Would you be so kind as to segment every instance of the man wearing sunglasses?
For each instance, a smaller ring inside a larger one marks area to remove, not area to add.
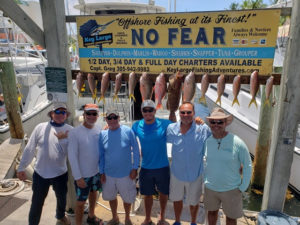
[[[98,165],[99,163],[99,152],[98,145],[101,128],[95,125],[99,116],[99,107],[95,104],[86,104],[84,108],[83,119],[83,123],[70,132],[69,137],[68,155],[75,183],[76,195],[77,199],[76,203],[75,214],[76,225],[81,225],[84,212],[84,205],[87,199],[89,199],[89,209],[87,221],[88,224],[104,224],[95,214],[95,208],[97,197],[97,192],[101,187],[99,169]]]
[[[130,218],[130,214],[131,204],[135,201],[136,193],[136,187],[135,180],[137,176],[137,171],[140,159],[139,148],[136,137],[131,128],[120,124],[118,111],[115,109],[108,109],[105,118],[108,126],[108,130],[102,130],[99,137],[100,162],[99,165],[101,176],[101,182],[103,186],[102,198],[110,203],[112,215],[112,219],[106,224],[111,225],[118,225],[120,221],[117,212],[117,207],[118,203],[117,198],[117,193],[119,193],[123,201],[125,212],[125,225],[132,225]]]
[[[205,141],[211,134],[209,127],[205,124],[196,124],[194,117],[195,113],[194,106],[191,102],[183,102],[179,109],[180,121],[169,125],[167,129],[167,142],[172,143],[172,160],[171,167],[170,190],[169,198],[173,202],[175,217],[175,222],[173,225],[181,225],[181,214],[183,207],[183,200],[185,197],[185,203],[190,206],[191,225],[196,225],[197,218],[197,214],[199,206],[200,197],[202,193],[203,175],[203,165],[204,145]]]
[[[218,212],[221,205],[226,216],[226,225],[237,225],[237,219],[243,216],[242,194],[248,187],[251,179],[252,167],[250,155],[246,144],[237,136],[226,131],[226,127],[231,124],[234,116],[225,114],[224,109],[218,108],[214,108],[210,116],[206,118],[212,131],[212,136],[206,140],[204,161],[205,167],[205,177],[204,181],[205,185],[204,204],[205,208],[208,212],[208,221],[209,225],[216,225],[218,217]],[[241,165],[243,169],[240,171]]]
[[[134,123],[132,127],[133,131],[139,139],[141,146],[142,159],[141,168],[139,176],[139,181],[140,193],[144,196],[145,212],[146,216],[142,225],[150,225],[154,223],[151,220],[151,214],[153,202],[153,195],[155,195],[157,189],[159,193],[160,211],[160,218],[158,222],[159,225],[163,225],[166,223],[165,218],[165,212],[169,191],[169,181],[170,177],[169,164],[167,153],[166,138],[166,130],[171,121],[169,120],[157,118],[155,116],[156,112],[155,107],[156,109],[155,103],[151,100],[144,100],[141,106],[141,108],[143,119]]]
[[[33,193],[32,197],[32,201],[29,214],[29,225],[38,225],[41,217],[43,205],[51,184],[57,198],[56,217],[61,224],[71,224],[69,219],[65,214],[66,203],[67,185],[68,177],[66,159],[67,161],[67,149],[68,141],[67,139],[68,133],[72,128],[70,125],[64,124],[69,114],[65,103],[55,102],[54,101],[52,110],[48,114],[52,121],[38,124],[33,131],[27,144],[23,152],[22,158],[18,169],[17,176],[20,180],[27,180],[25,169],[32,161],[35,156],[36,160],[34,167],[34,171],[32,179],[32,189]]]

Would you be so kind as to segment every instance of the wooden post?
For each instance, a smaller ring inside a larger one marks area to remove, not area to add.
[[[290,37],[285,58],[283,70],[283,76],[281,80],[281,84],[279,104],[279,111],[276,113],[274,130],[272,140],[271,148],[268,160],[266,180],[262,205],[262,209],[268,209],[282,211],[284,206],[285,196],[289,181],[291,166],[293,158],[295,144],[298,125],[300,118],[300,62],[300,56],[299,52],[300,44],[300,1],[294,1],[292,11]]]
[[[11,62],[0,62],[0,80],[2,85],[4,100],[6,111],[7,119],[8,119],[11,138],[22,139],[23,139],[24,135],[24,134],[21,117],[20,114],[20,109],[18,101],[16,84],[16,80],[14,70],[13,63]]]
[[[270,105],[263,105],[266,98],[265,91],[265,85],[261,89],[261,98],[260,117],[259,121],[258,136],[256,144],[255,154],[254,161],[254,166],[252,178],[252,182],[251,183],[253,188],[259,189],[263,189],[265,181],[266,168],[267,160],[271,142],[272,129],[273,123],[273,114],[272,99],[272,95],[270,95]]]

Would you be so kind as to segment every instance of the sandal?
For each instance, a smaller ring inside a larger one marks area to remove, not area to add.
[[[108,221],[107,224],[108,225],[119,225],[119,223],[120,223],[118,219],[112,219]]]
[[[103,225],[104,224],[102,220],[99,218],[95,216],[91,218],[88,216],[86,221],[87,221],[88,224],[95,225]]]

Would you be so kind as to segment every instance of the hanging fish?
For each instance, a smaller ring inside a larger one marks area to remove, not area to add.
[[[95,76],[92,74],[90,73],[89,72],[87,77],[90,90],[92,94],[92,99],[96,99],[96,94],[97,92],[96,85],[97,79],[95,82]]]
[[[160,73],[160,74],[161,75],[157,76],[154,89],[155,91],[155,99],[157,103],[157,105],[156,109],[161,109],[162,107],[162,100],[164,97],[166,93],[166,82],[164,73]]]
[[[194,72],[190,72],[185,78],[183,86],[183,94],[182,101],[184,102],[189,101],[187,102],[191,102],[194,96],[195,92],[195,85],[196,87],[195,80],[195,76]]]
[[[146,72],[143,72],[143,73],[140,79],[140,92],[142,97],[142,101],[146,100],[147,99],[151,99],[153,91],[153,84],[150,78],[150,76],[148,76]]]
[[[81,97],[82,96],[81,91],[82,93],[82,88],[84,84],[83,74],[80,72],[76,75],[76,82],[78,93],[78,97]]]
[[[241,85],[241,77],[242,76],[239,75],[235,76],[235,77],[233,81],[233,85],[232,90],[233,88],[233,94],[234,98],[232,104],[232,106],[236,103],[240,106],[239,102],[237,97],[239,93]]]
[[[202,104],[207,105],[205,95],[206,91],[207,92],[209,84],[209,79],[208,74],[204,74],[202,77],[201,82],[201,97],[200,97],[198,102],[200,103],[204,103]]]
[[[177,110],[178,109],[180,100],[183,80],[184,76],[179,72],[177,72],[177,73],[169,77],[168,94],[167,105],[167,109],[170,111],[169,120],[176,122],[176,117],[175,113]]]
[[[137,81],[135,72],[131,72],[129,75],[129,97],[130,101],[132,98],[135,102],[136,100],[134,96],[134,91]]]
[[[110,77],[108,72],[105,72],[102,76],[101,83],[101,87],[100,94],[101,94],[99,99],[98,100],[99,103],[102,99],[104,104],[105,104],[105,93],[109,86],[110,81]]]
[[[256,98],[255,98],[258,91],[259,87],[258,72],[256,71],[255,71],[251,74],[250,79],[250,93],[252,97],[252,98],[248,106],[249,108],[253,102],[254,103],[257,109],[258,106],[257,105]]]
[[[121,87],[122,81],[122,73],[118,73],[116,76],[115,80],[115,84],[114,93],[113,101],[117,100],[117,102],[119,102],[118,93]]]
[[[274,81],[274,77],[272,76],[270,77],[269,77],[266,83],[265,92],[266,98],[264,104],[264,105],[268,104],[266,105],[270,106],[270,100],[269,102],[270,95],[272,91]]]
[[[216,102],[216,103],[220,102],[219,103],[221,107],[221,96],[223,95],[225,88],[225,77],[222,73],[218,78],[217,83],[217,92],[218,96]]]

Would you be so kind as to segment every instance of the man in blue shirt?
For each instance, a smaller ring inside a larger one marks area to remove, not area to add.
[[[208,211],[208,225],[216,225],[218,217],[218,212],[221,205],[226,216],[226,225],[236,225],[237,219],[243,216],[242,203],[242,194],[248,187],[251,179],[252,167],[250,155],[246,144],[237,136],[226,131],[226,126],[230,125],[233,119],[232,115],[226,115],[223,109],[217,107],[212,111],[211,115],[207,118],[213,135],[207,139],[205,145],[205,154],[204,158],[205,170],[205,176],[204,181],[205,185],[204,204],[205,209]],[[242,174],[241,176],[240,169],[242,165]]]
[[[136,189],[135,180],[137,176],[137,171],[139,164],[139,147],[134,133],[130,128],[119,123],[119,114],[117,110],[113,109],[109,109],[106,113],[106,121],[108,126],[108,130],[102,130],[99,137],[99,142],[100,160],[99,165],[103,190],[102,195],[103,199],[109,201],[113,218],[108,223],[108,225],[115,225],[119,224],[119,218],[117,214],[117,208],[118,202],[116,197],[119,192],[123,201],[125,212],[125,225],[132,225],[130,218],[130,212],[131,204],[135,201],[136,193]],[[133,161],[131,155],[133,153]]]
[[[158,189],[161,212],[160,210],[160,218],[158,222],[159,225],[163,225],[165,222],[165,212],[169,191],[169,180],[170,178],[169,163],[167,155],[166,136],[166,130],[171,121],[154,117],[156,112],[155,107],[155,103],[151,100],[144,100],[141,107],[143,119],[134,123],[132,129],[139,139],[141,146],[142,159],[141,170],[139,176],[140,193],[144,196],[145,211],[146,216],[143,225],[148,225],[152,224],[151,217],[151,213],[153,202],[153,196]]]
[[[205,140],[211,135],[208,125],[199,125],[194,122],[194,114],[195,116],[194,105],[190,102],[183,102],[179,108],[180,118],[179,122],[169,125],[167,131],[167,142],[172,143],[172,160],[171,169],[170,192],[170,199],[174,203],[175,221],[174,225],[180,225],[180,219],[183,206],[183,200],[185,197],[185,202],[190,205],[191,225],[196,225],[197,214],[199,206],[200,197],[202,193],[203,169],[203,159],[204,151],[203,149]]]

